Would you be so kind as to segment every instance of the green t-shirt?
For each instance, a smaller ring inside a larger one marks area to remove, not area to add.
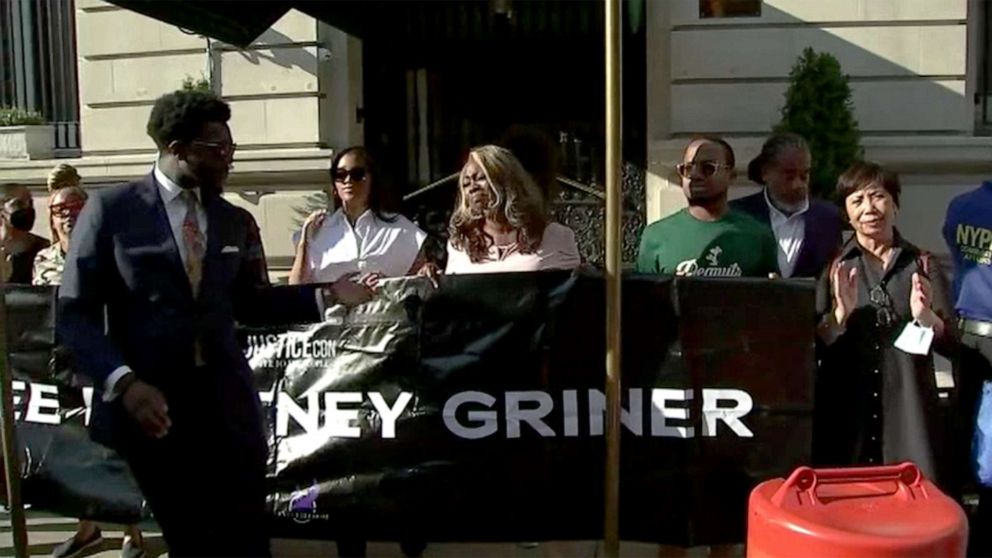
[[[673,274],[702,277],[767,277],[769,273],[778,273],[776,241],[769,228],[748,215],[732,210],[718,221],[701,221],[692,216],[686,208],[648,226],[642,236],[637,262],[637,272]]]

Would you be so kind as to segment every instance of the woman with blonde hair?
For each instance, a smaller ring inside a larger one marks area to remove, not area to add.
[[[76,168],[68,163],[60,163],[52,168],[47,179],[47,186],[49,193],[53,193],[63,188],[70,187],[79,187],[81,184],[81,178]]]
[[[573,230],[563,225],[549,221],[544,200],[536,183],[508,149],[492,145],[473,148],[460,174],[455,208],[449,223],[448,259],[445,273],[455,274],[574,269],[581,263]]]

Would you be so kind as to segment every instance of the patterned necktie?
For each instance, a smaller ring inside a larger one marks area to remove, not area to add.
[[[205,251],[205,239],[200,226],[197,214],[198,199],[192,190],[184,190],[181,194],[187,206],[186,214],[182,226],[183,240],[186,252],[185,268],[192,288],[194,298],[198,296],[200,284],[202,277],[203,259]]]

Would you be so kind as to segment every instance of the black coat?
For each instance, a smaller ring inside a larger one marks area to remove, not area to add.
[[[955,468],[944,410],[941,405],[934,375],[933,350],[948,356],[955,350],[958,337],[950,291],[937,261],[904,240],[896,232],[896,248],[888,268],[883,270],[863,253],[855,238],[850,239],[841,250],[840,259],[856,266],[858,271],[858,305],[848,320],[845,332],[833,344],[818,347],[818,369],[814,434],[814,459],[818,464],[831,466],[866,465],[912,461],[930,478],[947,486]],[[910,304],[913,273],[922,271],[928,267],[932,288],[932,308],[944,321],[945,333],[935,340],[928,355],[920,356],[907,353],[895,347],[894,342],[912,318]],[[817,295],[818,314],[822,315],[833,310],[829,269],[820,278]],[[893,317],[887,326],[886,313]]]
[[[804,215],[804,240],[800,249],[791,277],[804,277],[813,278],[818,277],[831,259],[835,257],[841,244],[842,222],[838,208],[832,204],[818,199],[810,199],[809,209]],[[730,201],[731,209],[745,212],[770,228],[771,224],[770,211],[765,196],[764,189],[758,193]]]

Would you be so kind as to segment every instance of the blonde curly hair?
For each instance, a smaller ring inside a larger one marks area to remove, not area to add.
[[[449,223],[449,239],[453,246],[467,253],[471,261],[477,263],[487,258],[494,239],[483,230],[487,220],[509,225],[518,231],[518,245],[520,253],[533,253],[539,247],[547,222],[547,218],[542,194],[534,180],[512,153],[507,149],[493,145],[486,145],[470,150],[469,159],[479,167],[485,176],[490,190],[490,205],[482,211],[473,210],[462,191],[462,185],[466,179],[467,165],[463,166],[459,179],[455,207]]]
[[[47,179],[47,187],[49,193],[53,193],[58,190],[68,187],[79,187],[81,184],[81,178],[76,168],[68,163],[61,163],[52,168]]]

